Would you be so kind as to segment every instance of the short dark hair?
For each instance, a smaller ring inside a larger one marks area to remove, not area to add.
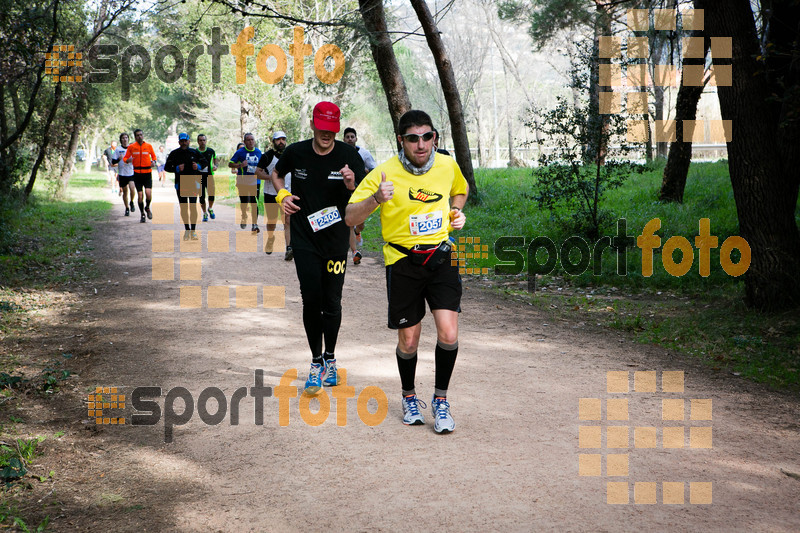
[[[140,129],[136,129],[133,131],[134,137],[138,131],[139,132],[143,133],[144,132]]]
[[[410,126],[429,126],[433,129],[432,121],[429,115],[423,111],[419,110],[409,110],[400,117],[398,124],[398,135],[404,135]]]
[[[198,142],[200,137],[204,137],[207,138],[207,136],[205,134],[201,133],[197,135],[197,141],[198,139]]]
[[[126,133],[128,132],[122,132],[121,134],[120,132],[119,139],[120,143],[121,141],[121,140],[123,136],[128,136],[128,137],[130,136]]]
[[[347,133],[352,133],[357,136],[357,133],[355,129],[351,127],[346,127],[343,132],[343,136],[349,134]]]

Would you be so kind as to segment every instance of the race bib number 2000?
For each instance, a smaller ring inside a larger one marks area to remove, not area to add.
[[[330,206],[307,216],[310,224],[313,231],[316,232],[331,226],[336,223],[342,220],[339,212],[337,206]]]
[[[415,236],[420,235],[427,235],[436,233],[442,229],[443,216],[441,211],[437,211],[425,214],[410,215],[410,233]]]

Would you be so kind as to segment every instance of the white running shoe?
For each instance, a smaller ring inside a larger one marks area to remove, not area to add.
[[[416,394],[405,396],[402,397],[403,417],[403,423],[407,425],[420,425],[424,424],[424,418],[419,409],[419,404],[421,404],[422,408],[426,408],[425,403],[420,400],[418,400]]]
[[[446,398],[438,398],[434,397],[432,400],[432,412],[435,419],[434,428],[435,432],[440,433],[448,433],[453,431],[455,427],[455,422],[450,413],[450,407]]]

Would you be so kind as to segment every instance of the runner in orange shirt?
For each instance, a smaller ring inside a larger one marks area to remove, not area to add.
[[[134,169],[134,182],[138,195],[138,200],[141,216],[140,223],[146,223],[145,214],[148,219],[152,219],[152,213],[150,209],[150,205],[152,200],[152,169],[157,160],[155,152],[152,145],[143,141],[143,133],[141,129],[136,129],[134,132],[135,142],[129,146],[124,158],[125,163],[133,163]],[[146,205],[143,201],[143,189],[146,196]]]

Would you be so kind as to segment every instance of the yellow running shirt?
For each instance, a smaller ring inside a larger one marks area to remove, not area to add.
[[[429,171],[422,175],[416,176],[406,171],[396,156],[381,164],[368,174],[353,193],[348,203],[356,203],[366,199],[377,191],[381,180],[381,172],[385,173],[388,181],[394,184],[394,194],[392,200],[380,205],[380,214],[383,240],[411,249],[416,244],[437,244],[448,239],[450,202],[450,197],[467,193],[468,185],[458,165],[452,157],[437,153],[433,165]],[[385,243],[383,250],[386,266],[391,265],[406,255]]]

